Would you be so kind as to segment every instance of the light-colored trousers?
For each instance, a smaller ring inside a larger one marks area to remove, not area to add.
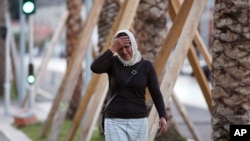
[[[105,141],[148,141],[148,118],[129,119],[113,118],[105,118],[104,126],[105,130],[104,135],[105,133]]]

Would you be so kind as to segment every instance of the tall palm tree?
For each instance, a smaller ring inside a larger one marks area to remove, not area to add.
[[[132,29],[135,36],[136,37],[139,49],[143,57],[152,61],[152,63],[155,59],[162,45],[167,33],[167,16],[168,4],[168,0],[160,0],[156,1],[148,0],[141,0],[139,6],[137,10],[137,13],[135,17],[134,22]]]
[[[1,49],[0,54],[0,67],[2,68],[0,72],[0,95],[3,95],[4,93],[4,87],[3,89],[4,83],[5,73],[4,69],[5,71],[5,38],[2,33],[4,32],[2,31],[0,31],[1,35],[0,33],[0,45]],[[4,16],[7,9],[7,1],[5,0],[0,0],[0,1],[2,4],[0,6],[0,26],[1,30],[4,29],[5,25],[5,18]]]
[[[1,27],[0,35],[0,49],[1,47],[0,56],[0,61],[1,59],[0,64],[1,69],[0,72],[0,95],[3,95],[4,93],[4,88],[3,88],[5,80],[5,37],[3,37],[3,30],[5,27],[5,12],[7,11],[8,3],[7,5],[7,0],[0,0],[1,3],[0,8],[0,29]]]
[[[212,139],[216,141],[222,141],[229,140],[229,124],[249,124],[250,121],[249,116],[249,111],[250,107],[249,98],[250,95],[249,90],[250,89],[249,85],[250,63],[249,59],[250,39],[250,31],[249,27],[250,23],[249,6],[249,1],[243,0],[229,0],[225,1],[217,0],[215,1],[214,22],[214,27],[212,55],[213,59],[212,66],[212,87],[213,85],[212,94],[213,101],[212,122]]]
[[[67,6],[67,7],[69,14],[68,18],[66,22],[66,28],[67,26],[66,33],[66,40],[67,38],[66,45],[66,55],[67,65],[69,65],[69,62],[72,57],[73,52],[78,46],[77,47],[77,42],[79,38],[80,33],[82,29],[81,9],[82,7],[82,0],[66,0]],[[67,118],[72,119],[74,116],[80,101],[81,94],[82,90],[83,80],[83,73],[81,72],[78,78],[78,81],[76,86],[70,103],[69,108],[67,112]]]
[[[106,41],[107,36],[108,36],[110,31],[112,27],[116,17],[120,8],[120,6],[118,0],[105,0],[105,2],[102,8],[101,15],[100,13],[98,24],[98,43],[99,53],[100,53],[104,46]]]

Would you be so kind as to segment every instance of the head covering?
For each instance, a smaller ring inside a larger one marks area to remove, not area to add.
[[[127,61],[121,58],[123,57],[119,56],[119,54],[117,54],[119,59],[124,66],[132,66],[141,60],[141,55],[139,51],[138,50],[136,41],[134,36],[130,31],[126,30],[120,30],[112,37],[115,38],[119,33],[123,33],[122,32],[127,34],[131,42],[132,52],[132,58],[128,61]],[[112,41],[113,43],[113,40]]]

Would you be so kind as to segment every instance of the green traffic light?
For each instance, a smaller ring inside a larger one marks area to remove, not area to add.
[[[35,4],[33,2],[29,1],[28,1],[24,3],[23,4],[23,9],[24,13],[25,13],[29,14],[33,12],[35,8]]]
[[[30,84],[34,84],[36,79],[34,75],[29,75],[27,78],[28,83]]]

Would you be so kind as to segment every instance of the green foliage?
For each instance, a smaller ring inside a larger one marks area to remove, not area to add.
[[[91,141],[105,141],[104,137],[102,134],[101,136],[99,130],[95,130],[92,137]]]
[[[175,129],[169,128],[170,130],[169,131],[171,135],[173,135],[172,139],[174,140],[172,141],[187,141],[187,139],[181,136]]]
[[[32,141],[47,141],[47,139],[45,138],[43,139],[39,138],[39,134],[40,134],[42,128],[42,124],[40,123],[36,123],[38,124],[28,125],[30,126],[19,127],[19,129],[23,131],[28,137],[32,139]]]

